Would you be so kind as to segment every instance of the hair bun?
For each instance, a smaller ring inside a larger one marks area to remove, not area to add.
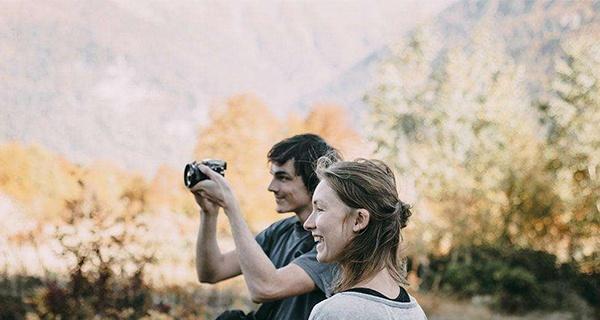
[[[398,200],[398,201],[395,208],[395,214],[396,214],[398,219],[399,219],[401,229],[402,228],[406,228],[409,217],[412,215],[411,209],[411,206],[405,203],[400,200]]]

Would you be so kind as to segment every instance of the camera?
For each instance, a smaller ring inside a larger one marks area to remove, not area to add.
[[[186,187],[191,188],[199,182],[209,178],[198,169],[198,163],[195,161],[186,165],[184,171],[184,182]],[[207,166],[212,170],[224,176],[227,165],[226,161],[222,160],[212,159],[205,159],[200,163]]]

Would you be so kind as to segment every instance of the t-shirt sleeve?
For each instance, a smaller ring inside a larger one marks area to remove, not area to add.
[[[339,312],[337,312],[328,305],[328,300],[324,300],[316,305],[312,310],[309,317],[309,320],[329,320],[344,319],[339,316]]]
[[[273,228],[273,226],[269,226],[254,237],[257,242],[261,247],[267,256],[270,254],[272,238]]]
[[[331,296],[331,288],[333,280],[334,273],[336,268],[334,264],[329,264],[319,263],[316,258],[317,253],[315,248],[314,248],[292,261],[294,263],[302,268],[311,278],[315,284],[321,291],[325,293],[327,297]]]

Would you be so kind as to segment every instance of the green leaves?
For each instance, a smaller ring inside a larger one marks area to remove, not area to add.
[[[466,45],[438,51],[426,33],[417,32],[404,44],[395,49],[395,55],[383,63],[377,85],[367,98],[370,105],[371,140],[377,145],[377,156],[392,164],[401,176],[401,181],[412,183],[422,210],[413,221],[428,217],[416,233],[434,251],[462,244],[499,242],[509,245],[516,244],[555,252],[578,260],[590,254],[591,236],[599,232],[600,158],[600,90],[600,49],[593,37],[564,41],[564,56],[557,59],[557,72],[553,85],[544,96],[552,97],[542,103],[532,103],[531,98],[525,91],[524,69],[505,53],[504,46],[484,27],[476,31]]]

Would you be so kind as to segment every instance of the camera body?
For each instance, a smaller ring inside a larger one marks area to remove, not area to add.
[[[198,163],[195,161],[186,165],[184,171],[184,183],[187,188],[191,188],[199,182],[209,178],[198,169]],[[226,161],[222,160],[214,159],[205,159],[200,163],[207,166],[212,170],[224,176],[227,165]]]

